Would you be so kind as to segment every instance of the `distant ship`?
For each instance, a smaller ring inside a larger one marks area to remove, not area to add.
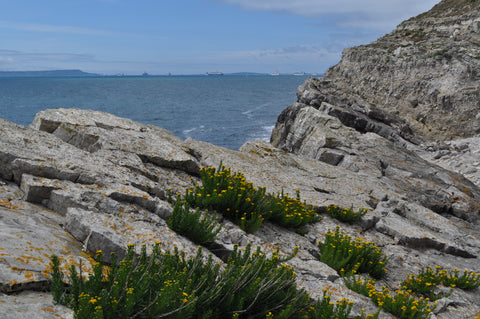
[[[149,76],[150,75],[146,72],[145,72],[141,75],[145,77]]]
[[[271,72],[270,75],[273,76],[279,76],[280,75],[279,72]]]
[[[293,75],[298,76],[304,76],[305,74],[305,72],[296,72],[294,73],[293,74]]]
[[[220,76],[224,75],[222,72],[218,71],[215,71],[211,72],[207,72],[207,75],[212,76]]]

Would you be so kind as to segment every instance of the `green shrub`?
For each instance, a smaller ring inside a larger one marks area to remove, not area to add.
[[[354,275],[350,280],[345,280],[346,285],[352,290],[368,297],[381,309],[385,311],[393,314],[399,318],[406,319],[427,319],[432,311],[436,308],[436,303],[433,303],[433,308],[430,304],[429,299],[418,298],[406,291],[400,290],[393,292],[384,287],[381,292],[375,289],[375,280],[364,280]]]
[[[264,210],[268,212],[269,219],[273,222],[284,227],[291,228],[297,228],[312,222],[316,222],[320,219],[312,207],[307,205],[304,201],[303,204],[300,199],[300,191],[296,190],[296,198],[292,198],[283,192],[279,193],[275,196],[270,193],[267,197],[268,199]]]
[[[323,290],[323,298],[317,301],[315,305],[311,307],[308,313],[308,318],[323,319],[333,318],[338,319],[344,319],[348,318],[354,303],[346,299],[342,299],[335,304],[331,301],[330,294],[327,290]]]
[[[190,205],[201,208],[208,208],[222,214],[226,218],[239,225],[244,230],[251,233],[255,231],[260,227],[264,220],[270,220],[284,227],[299,227],[311,222],[317,221],[318,217],[313,208],[300,201],[300,195],[298,190],[296,199],[290,198],[289,196],[282,193],[276,195],[266,194],[265,187],[255,188],[251,182],[247,182],[243,174],[240,172],[233,173],[222,165],[217,169],[212,167],[206,168],[202,168],[200,172],[203,186],[197,185],[186,190],[185,199]]]
[[[358,213],[353,210],[353,205],[351,208],[345,209],[340,208],[336,205],[331,205],[327,207],[327,214],[333,218],[334,218],[343,222],[350,223],[356,222],[357,221],[368,212],[368,210],[364,208],[359,209]]]
[[[465,271],[461,274],[460,270],[449,270],[443,269],[439,266],[435,266],[435,271],[432,267],[428,266],[421,269],[417,275],[410,274],[406,280],[401,283],[402,287],[407,290],[411,290],[416,293],[425,295],[427,297],[433,300],[445,297],[444,295],[435,295],[434,291],[437,286],[441,284],[448,287],[464,289],[468,290],[480,287],[480,274],[473,272]]]
[[[436,268],[434,272],[432,267],[428,266],[421,269],[417,275],[410,274],[401,284],[402,288],[407,291],[409,290],[417,294],[420,294],[432,300],[437,300],[446,296],[439,296],[434,293],[436,287],[441,284],[446,276],[446,271],[440,270],[440,268]]]
[[[202,214],[202,212],[198,209],[195,211],[190,211],[190,207],[188,203],[181,200],[180,196],[178,196],[177,201],[174,206],[173,212],[172,213],[167,220],[167,224],[171,229],[188,238],[198,244],[207,246],[214,242],[216,236],[221,229],[221,225],[219,225],[216,216],[213,216],[207,213]]]
[[[459,270],[454,270],[452,271],[448,271],[442,281],[445,286],[449,286],[453,288],[455,287],[466,290],[471,290],[480,287],[480,274],[474,272],[470,272],[465,270],[461,276]]]
[[[325,241],[319,243],[320,253],[321,253],[320,260],[339,272],[343,277],[357,272],[370,274],[373,278],[381,278],[386,272],[385,266],[387,262],[387,258],[383,254],[381,250],[371,242],[365,241],[360,238],[353,239],[349,236],[345,235],[344,232],[340,232],[338,225],[335,232],[330,231],[326,234]]]
[[[133,244],[128,246],[126,258],[119,263],[113,255],[110,268],[103,264],[101,251],[97,252],[93,273],[84,281],[72,265],[69,281],[69,286],[65,288],[63,275],[59,269],[59,262],[57,256],[52,256],[52,278],[51,289],[55,301],[73,308],[75,319],[92,318],[153,318],[157,317],[174,318],[314,318],[346,318],[351,310],[351,303],[346,300],[339,301],[335,306],[327,297],[313,305],[304,290],[297,290],[295,283],[295,274],[292,268],[281,263],[294,256],[296,250],[289,256],[282,258],[278,255],[278,250],[269,258],[258,249],[252,252],[249,244],[243,252],[236,246],[223,270],[213,262],[211,256],[204,264],[200,247],[195,258],[188,258],[178,251],[162,253],[157,242],[153,247],[151,255],[147,255],[145,246],[142,247],[140,255],[135,257]]]
[[[258,211],[258,207],[263,206],[266,200],[265,195],[265,188],[256,189],[252,183],[247,183],[243,174],[238,172],[232,174],[230,170],[220,165],[217,171],[214,167],[206,168],[201,168],[201,174],[202,186],[197,185],[193,188],[187,189],[185,199],[190,205],[202,208],[208,208],[216,211],[222,214],[226,218],[241,226],[241,228],[248,232],[253,232],[259,228],[266,216]]]

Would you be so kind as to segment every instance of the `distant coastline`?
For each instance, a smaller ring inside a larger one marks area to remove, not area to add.
[[[51,70],[47,71],[0,71],[0,78],[11,77],[91,77],[100,76],[99,74],[91,73],[84,72],[80,70]]]
[[[143,74],[135,75],[126,75],[122,73],[108,75],[85,72],[77,69],[73,69],[71,70],[57,70],[35,71],[0,71],[0,78],[30,78],[53,77],[143,77],[153,77],[176,76],[205,76],[206,74],[182,74],[174,75],[170,73],[163,75],[155,75],[144,72]],[[230,73],[218,72],[222,75],[233,76],[273,76],[284,75],[282,76],[299,75],[294,73],[276,73],[278,72],[270,73],[242,72]],[[310,73],[301,73],[306,76],[310,75],[316,77],[321,76],[324,74]]]

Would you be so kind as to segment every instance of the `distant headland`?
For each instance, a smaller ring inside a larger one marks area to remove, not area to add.
[[[0,71],[0,78],[11,77],[86,77],[99,76],[99,74],[84,72],[80,70],[74,69],[72,70],[59,70],[37,71]]]

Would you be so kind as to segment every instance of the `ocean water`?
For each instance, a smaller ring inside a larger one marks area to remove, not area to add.
[[[192,138],[235,150],[247,141],[257,139],[269,140],[271,132],[281,111],[296,101],[296,89],[306,80],[305,76],[240,76],[227,75],[218,77],[206,76],[136,77],[62,78],[0,78],[0,117],[22,125],[29,125],[37,112],[49,108],[76,108],[96,110],[107,112],[143,123],[155,125],[166,129],[183,139]]]

